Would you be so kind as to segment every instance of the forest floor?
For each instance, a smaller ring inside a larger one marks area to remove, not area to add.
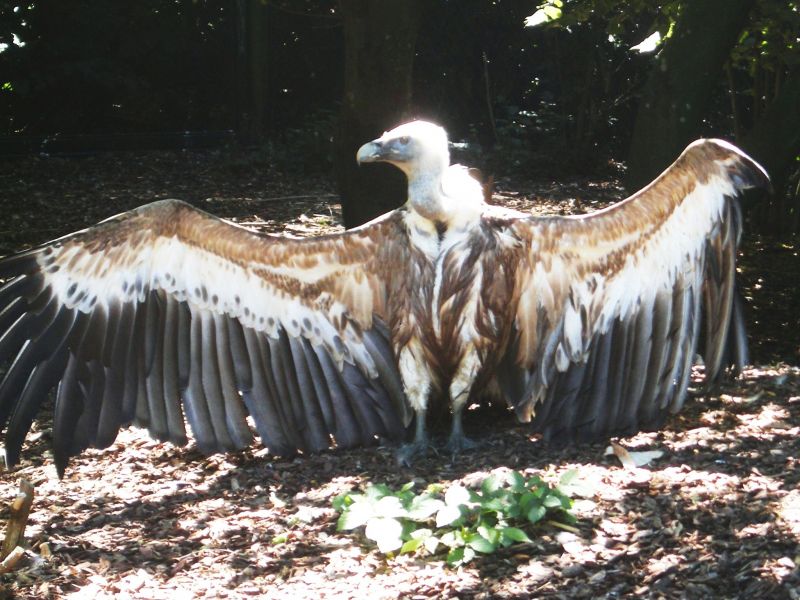
[[[140,431],[125,430],[109,450],[87,452],[73,461],[62,481],[53,467],[46,416],[29,435],[21,465],[11,472],[0,471],[0,523],[6,521],[21,478],[35,484],[35,498],[26,534],[28,551],[12,572],[0,575],[0,599],[79,598],[444,598],[800,598],[800,374],[798,353],[800,260],[794,244],[745,234],[740,273],[748,304],[754,366],[710,394],[695,394],[663,430],[616,441],[629,450],[660,450],[664,455],[641,468],[627,468],[602,445],[549,448],[504,410],[482,408],[468,413],[465,429],[481,446],[455,460],[445,454],[418,461],[412,470],[395,466],[393,447],[364,448],[289,459],[274,458],[257,448],[233,455],[201,456],[195,449],[154,442]],[[0,163],[0,255],[51,239],[154,199],[176,197],[259,230],[304,236],[339,230],[339,212],[330,177],[297,173],[281,176],[256,154],[162,152],[77,158],[28,158]],[[544,526],[528,530],[533,542],[514,545],[455,569],[447,566],[442,556],[386,558],[361,537],[337,533],[333,497],[378,481],[398,486],[413,480],[419,489],[433,482],[472,484],[486,474],[512,469],[539,474],[550,481],[575,468],[586,485],[575,503],[576,534]],[[541,214],[589,212],[623,196],[614,177],[557,181],[496,180],[495,201]]]

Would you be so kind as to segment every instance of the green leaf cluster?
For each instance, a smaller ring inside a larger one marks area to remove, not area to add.
[[[517,471],[488,476],[477,490],[468,489],[457,483],[445,489],[434,483],[418,494],[413,491],[414,483],[407,483],[397,491],[384,484],[369,485],[362,494],[349,492],[337,497],[333,502],[334,508],[341,513],[337,526],[338,531],[352,531],[363,527],[365,537],[375,543],[381,552],[388,555],[412,553],[431,556],[446,551],[446,562],[453,567],[469,562],[478,554],[489,554],[515,543],[531,541],[527,532],[535,525],[545,521],[568,526],[576,520],[570,512],[572,501],[568,494],[577,474],[574,470],[566,473],[557,486],[551,486],[538,476],[528,477]]]

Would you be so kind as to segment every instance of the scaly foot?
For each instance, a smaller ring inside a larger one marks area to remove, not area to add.
[[[449,439],[445,447],[454,457],[462,452],[474,450],[480,445],[464,435],[455,433],[450,435]]]
[[[433,449],[432,445],[425,439],[420,441],[416,441],[412,443],[405,444],[399,448],[396,455],[396,459],[398,466],[411,467],[414,460],[428,456]]]

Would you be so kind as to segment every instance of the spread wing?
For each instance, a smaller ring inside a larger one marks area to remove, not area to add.
[[[518,303],[509,347],[497,375],[521,418],[528,421],[535,412],[535,427],[548,438],[593,439],[612,433],[627,433],[660,426],[668,413],[678,412],[684,401],[693,360],[699,347],[704,358],[706,378],[712,382],[727,364],[747,362],[747,347],[735,285],[735,261],[742,220],[736,196],[745,188],[769,184],[766,172],[732,145],[716,140],[701,140],[693,144],[652,184],[623,202],[597,213],[581,217],[516,219],[507,223],[518,265],[515,284]]]
[[[91,228],[0,261],[0,345],[0,371],[7,366],[0,387],[0,428],[6,425],[6,454],[9,465],[17,463],[24,438],[51,390],[55,388],[53,438],[56,465],[62,475],[69,458],[88,447],[110,446],[121,427],[133,422],[148,429],[158,439],[185,444],[187,420],[200,449],[207,453],[243,448],[252,442],[251,417],[262,443],[275,454],[368,444],[377,436],[400,437],[408,414],[386,326],[386,272],[402,272],[404,244],[395,214],[343,234],[301,241],[260,235],[226,222],[172,199],[154,203],[113,218]]]

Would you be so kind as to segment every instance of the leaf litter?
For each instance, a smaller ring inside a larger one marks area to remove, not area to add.
[[[483,407],[467,412],[466,430],[483,444],[455,460],[443,454],[418,461],[413,470],[396,468],[392,447],[365,448],[292,458],[272,457],[258,447],[236,454],[204,457],[196,450],[153,441],[139,430],[124,430],[110,449],[89,451],[74,461],[62,482],[55,477],[47,417],[35,424],[17,470],[0,473],[0,522],[5,523],[22,478],[35,484],[35,500],[26,531],[25,555],[13,572],[0,575],[0,599],[81,598],[343,598],[507,597],[584,598],[636,596],[656,598],[800,598],[800,495],[800,375],[797,337],[800,297],[794,289],[800,270],[794,244],[745,234],[741,274],[747,302],[755,366],[709,393],[696,393],[662,431],[614,441],[629,457],[650,456],[648,464],[626,469],[615,454],[605,455],[605,444],[559,448],[545,445],[502,408]],[[25,158],[0,164],[0,255],[37,244],[155,199],[177,197],[224,217],[264,231],[306,236],[340,230],[340,213],[328,175],[281,175],[258,155],[230,150],[211,152],[163,152],[101,155],[81,158]],[[330,503],[337,495],[378,482],[398,487],[406,483],[472,486],[477,475],[505,469],[556,478],[577,469],[583,487],[575,504],[576,532],[552,530],[452,570],[444,562],[405,555],[389,560],[377,551],[335,531],[338,515]],[[494,201],[539,214],[563,214],[592,211],[624,196],[614,177],[567,182],[497,180]],[[444,437],[447,420],[443,414],[433,426]]]

